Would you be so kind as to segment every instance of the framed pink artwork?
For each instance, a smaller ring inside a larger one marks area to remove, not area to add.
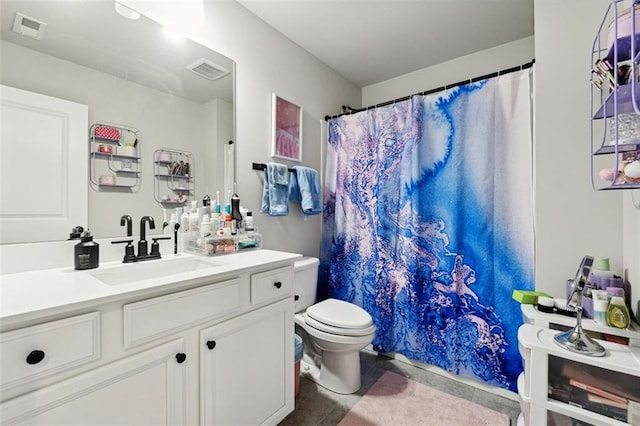
[[[302,160],[302,114],[303,112],[301,107],[273,93],[272,96],[272,119],[273,123],[272,148],[272,156],[275,157],[301,162]]]

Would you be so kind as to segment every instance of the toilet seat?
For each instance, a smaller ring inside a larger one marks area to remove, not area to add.
[[[351,303],[336,299],[327,299],[309,307],[306,311],[304,316],[304,320],[306,324],[320,331],[332,334],[346,336],[362,336],[369,335],[375,331],[371,316],[364,310],[358,306]]]

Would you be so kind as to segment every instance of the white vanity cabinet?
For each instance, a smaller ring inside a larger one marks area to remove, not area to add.
[[[4,424],[44,425],[63,424],[109,424],[134,425],[139,424],[176,425],[185,423],[185,368],[175,356],[182,354],[184,344],[181,338],[172,342],[136,354],[52,385],[2,403],[0,411],[0,421]]]
[[[299,255],[266,251],[261,262],[258,250],[250,253],[225,256],[225,260],[247,260],[237,268],[229,267],[170,285],[123,293],[121,297],[110,297],[92,307],[49,315],[46,322],[36,323],[31,315],[23,322],[12,320],[10,330],[4,323],[0,337],[2,357],[1,373],[11,372],[2,383],[0,407],[0,424],[99,424],[122,425],[149,424],[157,425],[212,424],[276,424],[294,409],[293,262]],[[46,342],[45,358],[35,365],[19,366]]]
[[[200,330],[200,340],[201,394],[201,424],[210,425],[240,424],[244,425],[265,424],[276,424],[293,410],[294,391],[293,386],[294,343],[292,337],[294,333],[293,308],[293,268],[285,267],[251,275],[250,300],[252,306],[265,306],[246,315]]]

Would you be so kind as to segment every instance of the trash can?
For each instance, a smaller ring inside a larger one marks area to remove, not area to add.
[[[302,338],[298,335],[294,333],[294,337],[295,355],[294,360],[295,364],[294,369],[294,395],[297,396],[299,392],[300,380],[300,362],[302,358],[303,354],[303,343]]]

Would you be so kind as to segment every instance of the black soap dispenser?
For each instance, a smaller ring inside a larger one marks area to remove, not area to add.
[[[74,246],[74,258],[75,270],[83,270],[97,268],[99,265],[99,243],[94,242],[89,230],[87,228],[81,236],[81,242]]]

